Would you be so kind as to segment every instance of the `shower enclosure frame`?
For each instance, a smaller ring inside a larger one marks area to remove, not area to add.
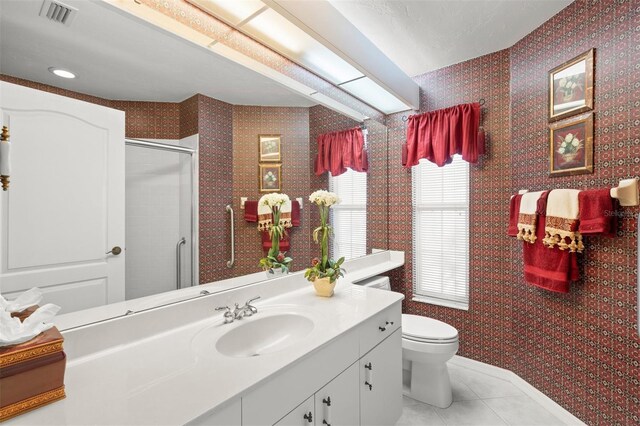
[[[191,185],[191,255],[191,287],[199,285],[199,160],[198,158],[199,138],[198,134],[195,134],[195,148],[186,147],[149,140],[144,140],[132,138],[125,138],[125,145],[160,150],[185,154],[190,155],[192,184]],[[178,289],[183,287],[177,286]]]

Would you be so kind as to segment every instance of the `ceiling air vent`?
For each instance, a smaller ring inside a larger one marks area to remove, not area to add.
[[[69,26],[75,17],[77,9],[60,2],[51,0],[45,0],[41,8],[39,15],[51,21],[61,23],[67,26]]]

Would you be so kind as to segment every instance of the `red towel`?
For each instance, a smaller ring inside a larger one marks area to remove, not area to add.
[[[523,244],[524,263],[525,281],[536,286],[555,292],[565,293],[569,292],[571,282],[579,279],[579,273],[577,259],[577,253],[566,250],[560,250],[557,246],[552,248],[545,247],[542,242],[545,236],[546,214],[546,209],[547,197],[550,191],[545,191],[538,201],[538,206],[536,214],[538,215],[538,225],[536,229],[537,238],[534,244]]]
[[[520,207],[520,203],[522,198],[522,194],[518,194],[511,197],[510,202],[510,211],[508,231],[507,236],[517,236],[519,232],[517,227],[518,222]]]
[[[292,206],[291,215],[291,220],[292,226],[299,226],[300,224],[300,206],[299,202],[295,200],[291,202]]]
[[[250,222],[257,222],[258,220],[258,201],[245,201],[244,213],[244,217],[245,221]]]
[[[611,198],[609,189],[591,190],[581,191],[579,195],[579,216],[580,220],[579,227],[579,232],[584,235],[603,234],[612,237],[616,235],[617,227],[616,206],[613,199]]]
[[[262,247],[266,254],[268,252],[272,245],[271,239],[267,231],[262,231]],[[279,252],[287,252],[290,248],[289,236],[285,234],[280,241],[279,246]]]

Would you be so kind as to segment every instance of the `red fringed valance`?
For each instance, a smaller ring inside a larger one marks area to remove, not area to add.
[[[364,145],[364,136],[361,128],[357,127],[349,130],[324,134],[318,137],[318,153],[315,164],[315,171],[316,175],[320,175],[325,172],[329,171],[333,177],[345,173],[348,167],[357,172],[368,172],[368,162],[367,155]]]
[[[408,121],[407,142],[403,145],[402,160],[403,167],[411,167],[417,165],[420,159],[425,158],[441,167],[451,162],[454,154],[461,154],[463,159],[471,163],[477,163],[479,155],[484,154],[484,132],[479,129],[480,113],[480,103],[470,103],[410,116]]]

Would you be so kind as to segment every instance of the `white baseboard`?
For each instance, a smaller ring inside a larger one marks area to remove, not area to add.
[[[452,365],[469,369],[501,379],[511,382],[515,386],[528,396],[550,412],[560,420],[568,425],[586,425],[584,423],[550,398],[513,372],[502,368],[460,356],[456,355],[449,361]]]

